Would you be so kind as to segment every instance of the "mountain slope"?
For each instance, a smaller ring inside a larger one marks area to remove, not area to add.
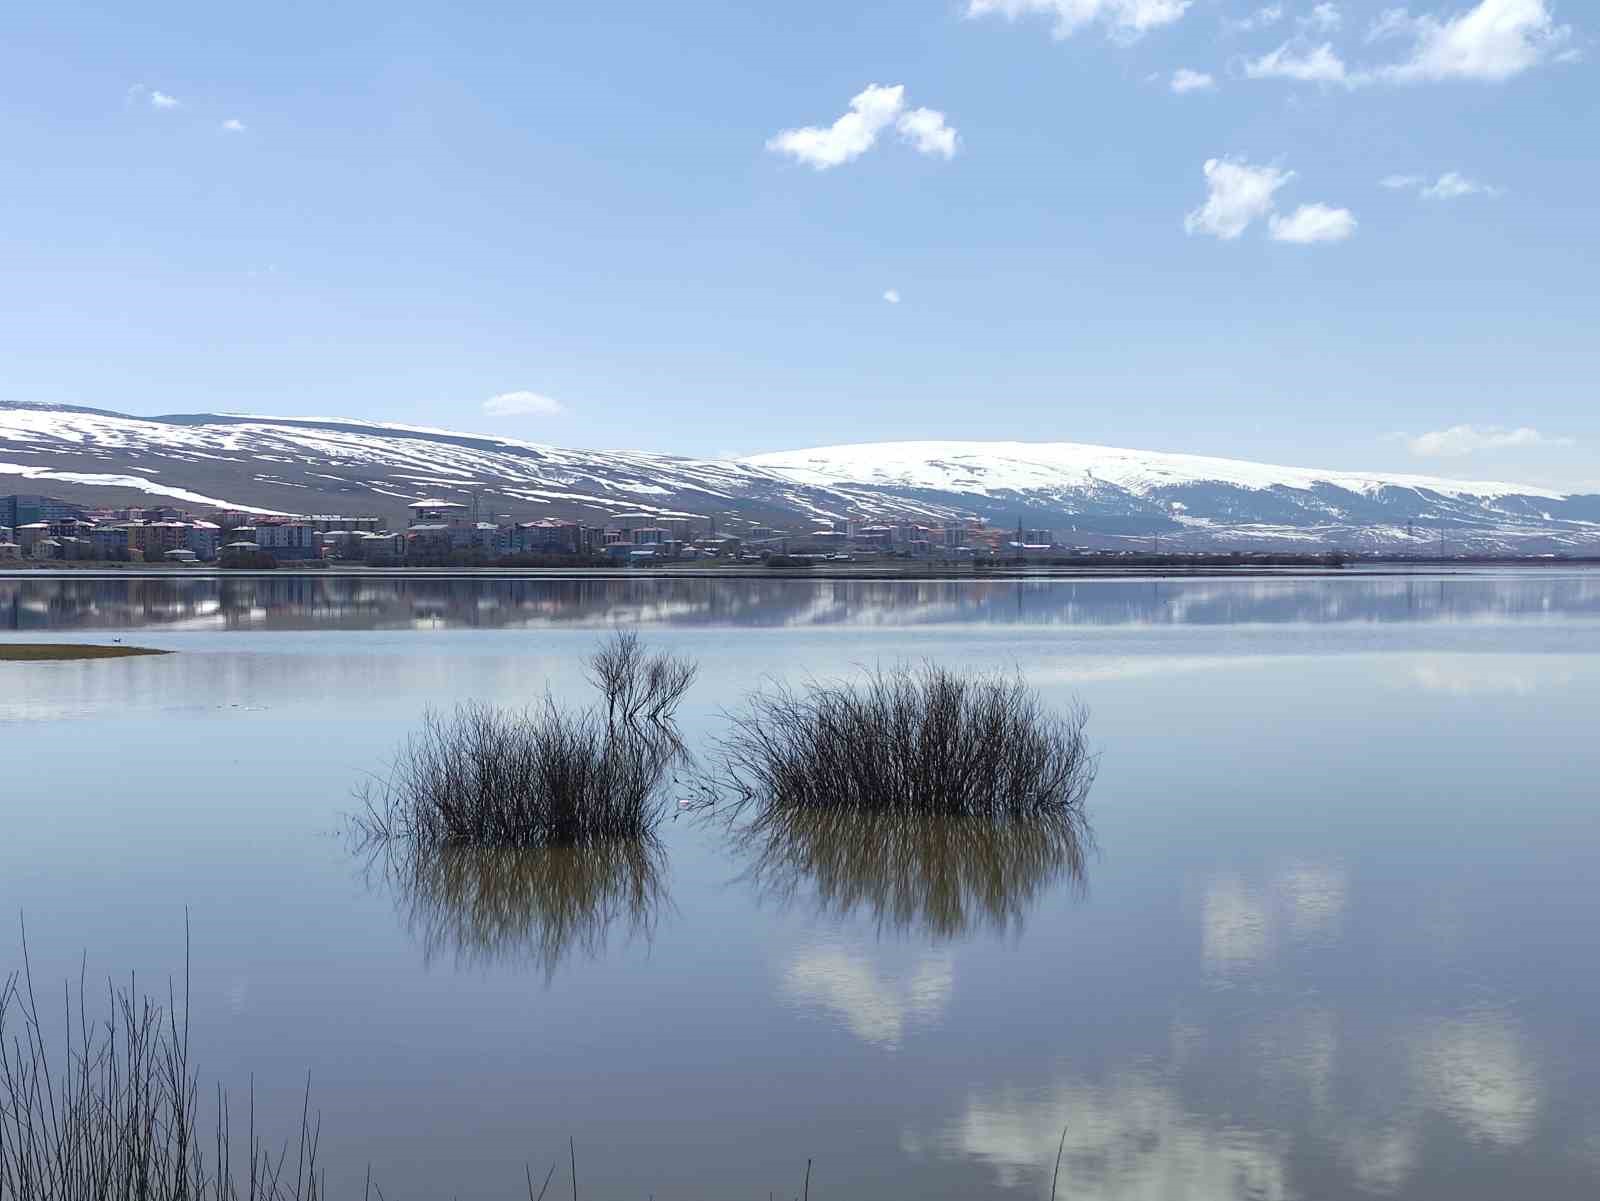
[[[963,503],[996,521],[1005,516],[1078,532],[1163,534],[1171,545],[1281,545],[1300,542],[1373,548],[1424,545],[1445,532],[1455,549],[1549,551],[1600,545],[1600,496],[1571,496],[1537,487],[1398,474],[1325,471],[1189,455],[1140,451],[1073,443],[963,442],[904,442],[827,447],[755,456],[743,461],[798,483],[828,489],[846,496],[940,498],[943,503]]]
[[[1007,529],[1019,522],[1054,529],[1065,543],[1099,546],[1213,547],[1430,546],[1443,533],[1452,550],[1540,552],[1600,548],[1600,496],[1573,497],[1533,487],[1392,475],[1321,471],[1064,443],[898,443],[820,448],[729,461],[631,452],[579,451],[509,438],[328,417],[290,418],[213,414],[136,417],[104,410],[0,403],[0,491],[40,491],[94,503],[132,503],[163,495],[197,506],[214,504],[279,512],[365,512],[402,520],[407,502],[426,496],[478,497],[483,516],[572,517],[593,522],[623,511],[714,517],[729,533],[757,523],[803,530],[816,518],[848,516],[938,524],[975,515]]]

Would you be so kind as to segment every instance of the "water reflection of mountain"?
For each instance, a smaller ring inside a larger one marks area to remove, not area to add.
[[[651,937],[667,901],[664,849],[656,842],[621,841],[578,848],[424,848],[381,858],[376,874],[390,890],[410,932],[421,945],[428,963],[448,954],[457,964],[528,963],[542,971],[548,981],[571,954],[592,957],[602,954],[614,934],[626,939]]]
[[[631,623],[677,626],[909,626],[966,623],[1054,626],[1153,626],[1306,623],[1356,624],[1600,617],[1600,573],[1529,573],[1496,577],[1320,577],[1172,580],[882,581],[768,579],[622,578],[593,579],[371,578],[292,576],[114,579],[0,579],[0,628],[18,630],[159,627],[209,629],[350,629],[576,627]]]
[[[1082,884],[1087,832],[1076,814],[1001,819],[872,813],[840,810],[788,809],[768,812],[736,832],[735,844],[747,863],[745,876],[764,900],[781,904],[801,903],[830,920],[861,916],[872,922],[880,933],[919,934],[939,943],[977,932],[1016,934],[1039,899],[1057,883]]]

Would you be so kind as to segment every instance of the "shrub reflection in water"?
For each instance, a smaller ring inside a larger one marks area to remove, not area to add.
[[[542,971],[547,983],[570,954],[593,957],[603,953],[614,933],[627,941],[652,938],[661,914],[669,909],[664,848],[654,837],[570,847],[498,848],[435,846],[382,849],[374,863],[391,891],[406,925],[430,963],[447,954],[458,964],[528,963]]]
[[[743,876],[766,902],[812,904],[819,916],[835,919],[864,915],[882,932],[922,935],[939,942],[978,932],[1018,934],[1034,904],[1051,888],[1062,883],[1081,890],[1090,831],[1076,810],[998,819],[784,807],[769,809],[735,831],[735,842],[750,863]]]

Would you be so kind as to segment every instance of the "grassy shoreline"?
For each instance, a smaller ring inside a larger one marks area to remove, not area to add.
[[[31,662],[105,659],[135,657],[171,654],[171,651],[153,648],[118,645],[58,643],[0,643],[0,662]]]

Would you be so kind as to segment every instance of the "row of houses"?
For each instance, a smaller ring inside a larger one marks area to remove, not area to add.
[[[199,514],[167,506],[96,510],[43,496],[0,496],[0,558],[209,562],[258,556],[286,562],[327,559],[384,564],[534,557],[646,562],[654,560],[757,559],[778,555],[806,558],[904,557],[945,559],[1049,552],[1057,548],[1054,532],[1047,529],[994,530],[977,518],[930,526],[911,521],[876,522],[855,518],[828,519],[801,530],[751,525],[738,534],[717,533],[715,521],[645,512],[615,512],[597,525],[557,519],[481,521],[474,506],[438,497],[411,502],[404,528],[394,529],[381,517],[332,515],[287,516],[221,509]]]

